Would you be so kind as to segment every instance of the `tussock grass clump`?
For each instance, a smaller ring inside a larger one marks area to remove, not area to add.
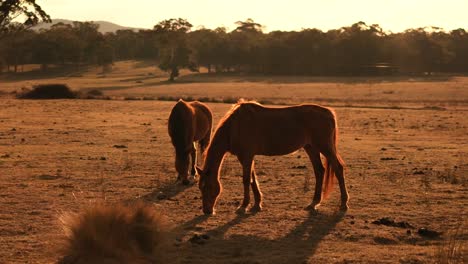
[[[223,103],[232,104],[237,103],[239,99],[240,98],[228,97],[224,97],[222,100]]]
[[[102,91],[98,89],[90,89],[92,90],[88,90],[86,93],[87,95],[98,96],[102,96],[104,95]]]
[[[85,209],[78,213],[67,213],[59,217],[65,233],[65,242],[61,251],[63,257],[57,262],[62,264],[97,263],[162,263],[163,254],[162,249],[166,242],[169,228],[162,215],[149,205],[142,202],[130,205],[114,205],[96,204]]]
[[[200,97],[196,99],[201,102],[210,102],[215,103],[219,102],[219,100],[215,98],[211,97]]]
[[[124,100],[127,101],[134,101],[141,100],[141,98],[132,96],[128,96],[124,97]]]
[[[27,89],[17,95],[17,98],[24,99],[74,99],[78,97],[78,93],[71,90],[67,85],[63,84],[42,84],[40,85],[35,85],[31,90]]]
[[[179,101],[177,100],[182,99],[184,98],[175,97],[173,96],[164,95],[157,97],[157,100],[162,101]]]
[[[436,253],[435,259],[435,263],[444,264],[457,264],[468,263],[468,250],[465,243],[467,235],[466,228],[466,222],[461,221],[456,229],[449,232],[447,238],[444,243],[440,245]]]
[[[84,99],[88,99],[105,100],[111,100],[111,97],[105,95],[102,90],[96,89],[92,89],[85,92],[83,92],[79,94],[79,98]]]
[[[177,100],[182,99],[185,101],[198,101],[206,103],[217,103],[234,104],[238,102],[242,99],[241,98],[233,97],[223,97],[219,98],[211,97],[200,97],[184,96],[176,97],[178,96],[162,95],[155,98],[154,99],[154,100],[165,101],[179,101]],[[262,104],[279,105],[284,105],[287,103],[280,102],[276,102],[269,100],[258,100],[258,102]]]

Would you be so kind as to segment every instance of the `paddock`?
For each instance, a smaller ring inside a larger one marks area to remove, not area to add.
[[[175,227],[176,239],[166,254],[177,263],[217,263],[229,261],[233,263],[313,263],[378,261],[383,262],[433,262],[457,229],[467,225],[460,220],[466,218],[467,198],[467,131],[466,111],[459,107],[406,109],[392,108],[334,107],[339,118],[339,150],[347,165],[346,176],[352,205],[345,215],[339,214],[339,192],[336,188],[320,208],[318,216],[301,209],[310,202],[313,191],[303,192],[304,176],[314,173],[306,154],[301,150],[285,156],[271,157],[259,156],[255,159],[258,178],[264,194],[264,208],[259,214],[240,216],[234,213],[242,198],[241,168],[234,156],[227,156],[221,172],[224,189],[215,217],[205,218],[201,210],[200,192],[197,187],[174,186],[175,170],[173,165],[174,151],[167,133],[167,116],[174,102],[149,101],[53,100],[30,101],[2,98],[0,115],[0,205],[0,262],[44,263],[56,260],[54,249],[62,235],[57,217],[64,211],[77,211],[95,201],[125,201],[142,199],[151,203],[166,216]],[[371,224],[384,216],[410,223],[414,229]],[[216,124],[229,108],[231,104],[209,103]],[[443,232],[442,239],[431,239],[417,234],[420,227]],[[466,243],[458,237],[457,243]]]

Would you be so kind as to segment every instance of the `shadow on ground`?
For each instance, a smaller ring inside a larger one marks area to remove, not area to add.
[[[52,67],[46,70],[40,70],[40,69],[29,71],[21,72],[15,72],[17,73],[11,72],[1,73],[0,78],[6,81],[22,81],[29,80],[27,81],[46,79],[62,77],[81,77],[89,71],[90,67],[88,66],[82,66],[78,68],[72,65],[68,65],[63,67]]]
[[[236,73],[192,73],[181,76],[173,83],[222,82],[253,82],[294,84],[297,83],[334,83],[353,84],[366,83],[399,82],[443,82],[451,80],[454,76],[446,75],[432,75],[428,76],[424,75],[406,75],[384,76],[303,76],[273,75],[260,75]],[[171,83],[163,83],[167,85]]]
[[[233,235],[226,238],[225,235],[228,230],[240,224],[247,218],[255,217],[255,215],[238,215],[234,218],[225,224],[214,228],[206,233],[210,237],[205,243],[199,244],[188,241],[185,243],[192,244],[178,250],[179,256],[183,256],[180,263],[307,263],[314,255],[322,239],[329,234],[344,217],[343,213],[338,213],[333,215],[317,214],[309,214],[306,219],[289,232],[286,236],[275,240],[267,239],[251,235]],[[180,226],[180,230],[190,230],[190,227],[198,224],[208,219],[204,216],[197,216],[193,219],[188,221]]]
[[[163,200],[170,200],[172,199],[180,193],[193,186],[193,184],[188,185],[184,185],[178,182],[168,182],[161,186],[162,187],[157,188],[152,192],[140,197],[142,200],[150,202],[157,202]]]

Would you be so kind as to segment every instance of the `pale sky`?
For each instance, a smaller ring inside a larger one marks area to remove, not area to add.
[[[251,18],[256,22],[266,26],[265,31],[282,30],[300,30],[304,28],[317,28],[325,31],[351,25],[356,22],[363,21],[367,24],[379,24],[385,31],[400,32],[406,29],[428,26],[437,26],[449,30],[460,28],[468,29],[468,0],[287,0],[283,1],[271,0],[238,0],[234,1],[220,0],[67,0],[37,0],[36,2],[53,18],[58,18],[82,21],[95,21],[102,20],[112,22],[124,26],[142,28],[151,28],[160,21],[171,18],[185,18],[196,27],[201,26],[212,29],[223,26],[231,30],[235,28],[234,22]]]

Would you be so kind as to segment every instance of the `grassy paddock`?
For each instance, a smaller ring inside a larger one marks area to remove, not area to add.
[[[460,222],[460,218],[466,219],[468,175],[467,152],[467,80],[463,77],[453,77],[447,80],[405,79],[364,82],[363,77],[352,82],[332,78],[278,77],[213,76],[208,74],[184,75],[174,84],[167,83],[163,74],[150,65],[132,62],[116,64],[113,71],[104,75],[97,70],[88,70],[80,77],[51,77],[16,79],[2,79],[0,122],[0,263],[53,263],[60,257],[53,249],[62,243],[62,226],[58,219],[62,212],[80,212],[90,201],[103,200],[110,204],[143,200],[167,218],[172,227],[169,247],[163,252],[173,263],[429,263],[449,261],[466,262],[466,222]],[[167,119],[176,99],[181,98],[214,101],[209,103],[216,124],[230,108],[230,103],[240,97],[282,103],[317,102],[335,106],[339,125],[338,149],[346,164],[346,174],[350,197],[350,208],[346,215],[338,214],[339,194],[337,185],[316,216],[302,209],[311,202],[313,193],[304,189],[305,178],[313,175],[312,165],[303,149],[281,157],[256,156],[255,167],[264,197],[264,210],[258,214],[241,216],[234,213],[242,198],[242,169],[234,155],[228,155],[221,170],[222,193],[217,208],[217,215],[209,218],[201,216],[200,192],[197,186],[174,186],[177,174],[174,168],[174,150],[167,132]],[[73,89],[95,96],[108,96],[117,100],[22,100],[14,98],[10,92],[42,83],[65,83]],[[371,224],[382,217],[409,223],[408,228]],[[441,233],[440,237],[432,238],[418,234],[421,227]]]
[[[246,98],[272,104],[289,104],[309,102],[335,106],[381,106],[393,108],[404,107],[468,107],[468,77],[446,76],[414,77],[318,77],[296,76],[257,76],[233,74],[209,74],[205,72],[193,73],[182,71],[182,76],[174,83],[166,82],[167,76],[150,63],[130,61],[116,63],[111,72],[103,74],[99,68],[86,68],[78,75],[71,74],[63,75],[52,73],[25,72],[14,76],[8,75],[1,77],[2,87],[0,96],[8,97],[9,93],[39,84],[50,83],[63,83],[75,90],[82,91],[94,91],[98,90],[105,94],[106,98],[117,99],[175,100],[179,98],[194,99],[210,102],[235,102],[239,98]]]

